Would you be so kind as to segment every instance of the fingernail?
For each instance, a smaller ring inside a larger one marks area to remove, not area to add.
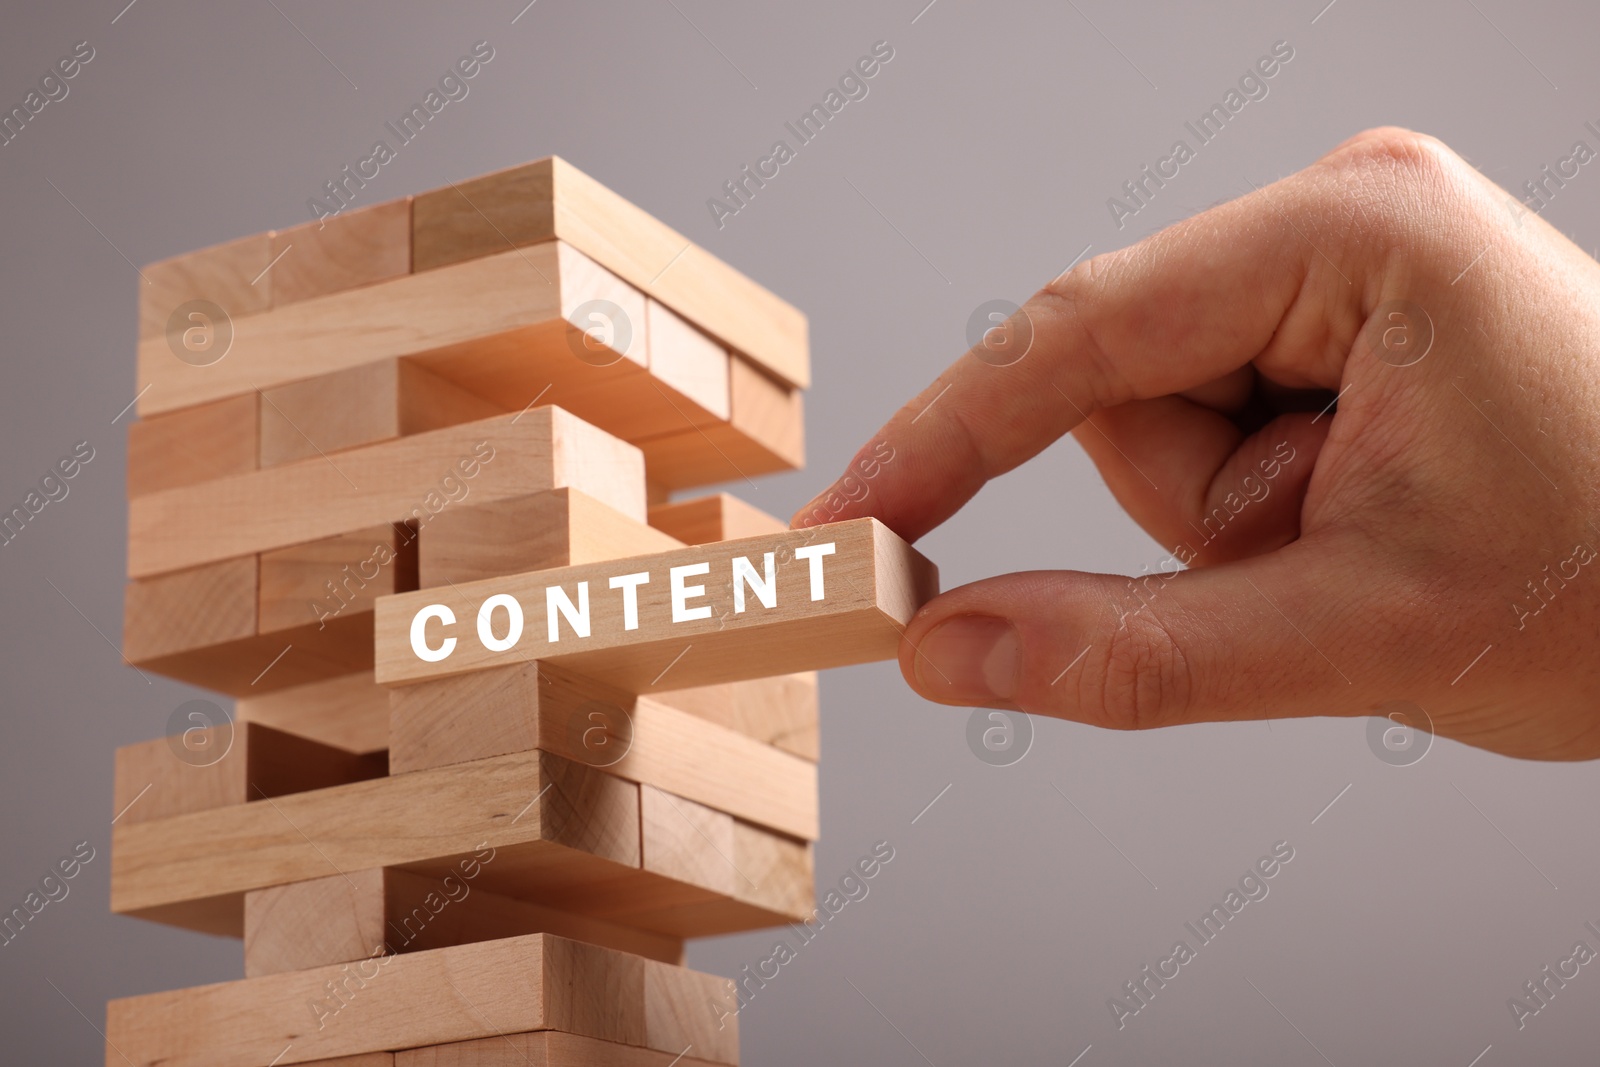
[[[1020,641],[1015,627],[1006,618],[984,615],[964,615],[954,617],[936,626],[921,642],[915,658],[915,672],[919,685],[929,693],[966,702],[981,703],[991,700],[1010,700],[1017,694],[1021,657]]]

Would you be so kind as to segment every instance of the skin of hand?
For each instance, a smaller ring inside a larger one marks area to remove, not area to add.
[[[936,703],[1007,708],[1121,729],[1286,716],[1360,716],[1416,705],[1437,734],[1519,758],[1586,759],[1600,755],[1600,264],[1435,139],[1391,127],[1358,134],[1303,171],[1065,272],[891,418],[833,486],[796,513],[795,527],[871,515],[913,542],[956,512],[985,484],[1072,432],[1129,514],[1173,555],[1140,579],[1067,570],[1005,574],[943,592],[918,611],[901,641],[900,668],[914,690]]]

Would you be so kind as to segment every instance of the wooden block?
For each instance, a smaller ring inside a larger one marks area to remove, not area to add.
[[[907,620],[937,590],[937,568],[875,519],[864,518],[770,536],[732,541],[613,562],[540,571],[381,598],[377,606],[377,677],[381,684],[397,685],[533,660],[561,665],[635,693],[680,688],[892,658]]]
[[[551,242],[420,274],[406,276],[234,319],[232,345],[225,359],[201,367],[174,358],[163,337],[140,342],[139,373],[141,416],[291,383],[390,359],[414,357],[435,372],[508,409],[519,410],[547,387],[580,387],[648,375],[644,296],[564,242]],[[620,328],[610,346],[596,349],[592,313],[599,300],[613,307]]]
[[[819,712],[816,672],[801,672],[691,689],[660,692],[654,695],[658,701],[737,731],[814,762],[819,759]]]
[[[745,351],[785,381],[802,388],[809,385],[807,326],[803,314],[659,221],[557,157],[518,166],[418,196],[414,202],[413,267],[420,272],[500,252],[508,245],[527,246],[558,239],[566,241],[729,346]]]
[[[677,1055],[554,1031],[538,1031],[409,1050],[396,1054],[396,1067],[706,1067],[714,1062],[694,1055],[697,1050],[693,1045]],[[725,1006],[720,998],[713,1009],[700,1005],[700,1010],[715,1013],[726,1012],[731,1023],[737,1008],[734,996],[728,993]]]
[[[417,586],[417,538],[407,526],[386,524],[259,555],[259,594],[258,629],[264,633],[323,623],[348,613],[370,612],[378,596],[414,590]]]
[[[366,959],[375,956],[430,950],[533,933],[548,933],[681,966],[683,953],[682,940],[493,893],[474,884],[483,864],[470,856],[444,877],[420,875],[397,869],[358,871],[247,892],[244,907],[245,976],[251,977]]]
[[[269,803],[245,804],[135,824],[122,819],[113,828],[111,910],[212,933],[241,935],[244,892],[368,868],[398,866],[439,877],[453,870],[457,859],[487,847],[498,851],[479,878],[483,889],[546,900],[581,913],[583,887],[628,876],[639,865],[638,794],[635,784],[546,753],[522,753],[477,762],[469,775],[449,767],[283,796]],[[551,898],[566,891],[572,903]]]
[[[271,256],[276,261],[271,270],[271,302],[274,307],[361,287],[410,273],[411,205],[410,197],[346,211],[334,216],[270,234]]]
[[[815,839],[818,829],[815,765],[742,734],[647,698],[636,700],[622,690],[549,665],[515,664],[393,690],[389,765],[395,775],[536,748],[687,797],[795,837]]]
[[[705,999],[732,997],[729,981],[543,933],[513,938],[113,1000],[107,1007],[108,1055],[137,1067],[259,1067],[304,1063],[332,1057],[496,1037],[503,1034],[553,1029],[676,1055],[691,1044],[716,1063],[736,1062],[736,1019],[718,1032]]]
[[[248,555],[170,572],[155,578],[132,582],[126,588],[124,606],[123,654],[130,663],[153,665],[167,657],[192,657],[195,651],[256,636],[256,604],[258,593],[258,570],[256,557]]]
[[[374,1052],[346,1057],[309,1061],[306,1067],[393,1067],[396,1054],[388,1052]]]
[[[802,392],[782,384],[748,361],[735,357],[730,368],[731,421],[636,441],[645,454],[648,479],[674,489],[746,479],[761,474],[798,468],[804,465],[804,426]]]
[[[430,522],[420,541],[419,577],[421,587],[468,582],[513,573],[575,565],[681,548],[679,540],[620,512],[575,489],[563,488],[520,498],[447,510]]]
[[[380,777],[387,772],[383,755],[359,756],[255,723],[205,725],[199,718],[181,734],[117,748],[113,803],[120,824],[134,824]]]
[[[377,684],[369,670],[239,699],[235,706],[235,721],[239,723],[255,722],[357,754],[380,752],[388,748],[389,708],[389,690]]]
[[[695,545],[779,533],[788,529],[788,524],[727,493],[718,493],[689,500],[653,504],[648,509],[649,524],[686,544]]]
[[[260,632],[257,623],[259,588],[259,559],[253,555],[140,579],[128,584],[125,600],[124,656],[134,666],[205,688],[235,695],[263,693],[371,669],[373,640],[372,610],[348,611],[290,629]]]
[[[184,366],[166,345],[170,318],[179,307],[193,300],[207,300],[219,306],[233,319],[267,310],[271,302],[271,276],[262,276],[271,260],[270,234],[260,233],[144,266],[141,272],[143,282],[140,292],[140,329],[141,347],[149,343],[152,352],[164,351],[167,360]]]
[[[402,436],[485,419],[504,412],[503,407],[475,395],[414,363],[390,358],[263,390],[260,394],[260,467],[265,467],[337,452]]]
[[[421,525],[448,506],[466,502],[489,503],[564,486],[576,487],[641,522],[645,513],[642,461],[637,450],[560,409],[541,407],[511,418],[500,417],[405,437],[344,452],[335,465],[318,457],[199,485],[162,491],[130,502],[129,572],[137,577],[322,539],[380,523],[410,521]]]
[[[655,299],[648,299],[646,311],[651,371],[661,383],[672,388],[717,419],[725,421],[730,418],[730,379],[732,358],[726,348]]]
[[[254,470],[257,465],[257,398],[251,393],[162,414],[131,423],[128,428],[128,465],[127,490],[130,498],[170,488],[194,484]]]

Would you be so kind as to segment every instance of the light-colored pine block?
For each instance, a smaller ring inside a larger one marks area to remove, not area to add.
[[[185,727],[181,734],[120,747],[116,750],[113,801],[119,825],[140,823],[379,777],[387,773],[383,756],[359,756],[254,723],[207,725],[203,716]]]
[[[378,596],[417,589],[417,538],[405,525],[384,524],[330,538],[264,553],[259,556],[259,594],[258,629],[264,633],[312,625],[321,626],[346,614],[370,613]]]
[[[289,688],[239,698],[235,705],[235,722],[256,722],[358,754],[381,752],[388,748],[389,708],[389,690],[376,682],[369,670]]]
[[[819,758],[819,710],[816,672],[801,672],[691,689],[657,692],[655,700],[740,732],[814,762]]]
[[[419,580],[421,587],[463,583],[523,571],[548,569],[663,551],[680,546],[680,541],[575,489],[563,488],[520,498],[447,510],[430,522],[420,538]]]
[[[725,347],[655,299],[648,299],[646,310],[651,372],[660,382],[672,388],[716,419],[725,421],[730,418],[730,379],[732,358]]]
[[[721,1031],[701,1019],[714,1017],[703,999],[732,996],[728,980],[545,934],[525,936],[114,1000],[108,1004],[106,1036],[111,1055],[138,1067],[259,1067],[268,1063],[295,1064],[341,1056],[486,1038],[504,1034],[551,1029],[675,1054],[696,1043],[717,1063],[736,1063],[737,1030],[732,1018]]]
[[[674,489],[742,480],[764,473],[800,468],[804,463],[804,416],[801,390],[787,386],[736,354],[730,368],[731,421],[688,431],[680,431],[636,441],[646,456],[647,477],[653,482]]]
[[[130,502],[129,572],[137,577],[321,539],[379,524],[410,521],[421,526],[452,504],[489,503],[565,486],[575,487],[642,522],[645,512],[642,460],[635,448],[559,409],[540,406],[514,417],[499,417],[400,438],[343,452],[334,463],[321,456],[200,485],[162,491]]]
[[[339,1058],[310,1061],[304,1067],[393,1067],[396,1054],[388,1052],[374,1052]]]
[[[377,603],[376,675],[381,684],[398,685],[539,659],[638,693],[674,689],[893,658],[903,629],[917,608],[937,591],[937,568],[876,520],[864,518],[775,535],[690,548],[614,562],[532,572],[383,598]]]
[[[807,327],[805,315],[560,158],[547,158],[456,184],[414,198],[413,270],[421,272],[501,252],[510,244],[524,247],[559,239],[567,242],[729,346],[747,352],[786,382],[802,388],[810,384]]]
[[[224,359],[198,367],[175,358],[163,337],[140,342],[138,365],[142,416],[330,374],[393,358],[410,358],[507,410],[520,410],[544,390],[581,389],[636,377],[648,382],[644,295],[564,242],[552,242],[378,283],[233,319],[232,344]],[[609,308],[611,317],[629,326],[608,339],[591,313],[596,307]]]
[[[538,1031],[405,1051],[396,1054],[396,1067],[708,1067],[714,1062],[696,1056],[692,1041],[689,1050],[676,1054],[598,1040],[555,1031]],[[737,1004],[729,993],[726,1006],[719,1001],[716,1012],[727,1012],[730,1026]]]
[[[260,391],[260,467],[326,455],[403,436],[485,419],[504,412],[503,407],[475,395],[412,362],[387,359]]]
[[[675,964],[682,964],[682,940],[493,893],[476,882],[483,863],[467,856],[446,876],[427,876],[396,869],[359,871],[248,892],[245,897],[244,940],[246,975],[250,977],[365,959],[374,955],[422,951],[534,933],[547,933]]]
[[[241,935],[244,892],[366,868],[398,866],[441,876],[453,869],[453,859],[487,847],[498,851],[481,876],[482,887],[511,895],[551,900],[560,893],[580,906],[587,886],[627,878],[639,864],[638,796],[635,784],[546,753],[523,753],[476,762],[470,774],[449,767],[283,796],[269,803],[245,804],[137,824],[121,820],[113,828],[111,910],[206,932]],[[562,902],[559,906],[581,912],[583,907]]]
[[[258,402],[255,394],[244,394],[135,421],[128,426],[128,463],[127,490],[130,498],[166,489],[244,473],[257,468]]]
[[[389,759],[392,773],[399,774],[536,748],[639,782],[654,785],[795,837],[814,840],[818,831],[816,772],[814,764],[735,731],[648,698],[635,699],[622,690],[549,665],[514,664],[393,690]]]
[[[233,319],[267,310],[271,301],[271,273],[263,274],[271,261],[270,233],[260,233],[143,266],[141,273],[140,298],[140,329],[141,347],[148,343],[152,352],[163,351],[168,361],[181,362],[167,347],[166,331],[173,312],[190,301],[206,300],[220,307]],[[188,406],[182,402],[171,407]],[[141,407],[141,412],[155,410]]]
[[[648,509],[649,524],[686,544],[695,545],[784,532],[789,524],[728,493],[718,493],[687,500],[652,504]]]
[[[298,626],[262,632],[257,622],[261,572],[257,555],[250,555],[134,580],[127,586],[125,598],[124,655],[134,666],[205,688],[240,696],[269,692],[372,669],[373,617],[370,608],[317,618],[310,615]]]
[[[128,583],[124,595],[123,655],[134,664],[151,664],[162,659],[256,636],[258,569],[256,557],[248,555],[174,571],[152,578]]]
[[[411,206],[410,197],[342,212],[338,215],[271,233],[271,302],[274,307],[357,288],[410,273]]]

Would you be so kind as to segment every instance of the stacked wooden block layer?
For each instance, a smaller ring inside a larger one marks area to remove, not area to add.
[[[726,494],[682,498],[681,491],[799,466],[803,453],[800,390],[808,383],[805,324],[798,312],[560,160],[547,160],[286,231],[257,235],[145,268],[139,352],[140,420],[130,428],[130,534],[124,648],[132,664],[238,698],[234,718],[118,751],[111,906],[118,912],[244,941],[242,980],[115,1001],[108,1007],[107,1064],[252,1067],[295,1063],[628,1065],[737,1064],[737,1005],[729,982],[682,967],[684,939],[803,920],[812,914],[812,842],[817,838],[817,668],[892,656],[900,628],[937,582],[930,564],[870,519],[799,532]]]

